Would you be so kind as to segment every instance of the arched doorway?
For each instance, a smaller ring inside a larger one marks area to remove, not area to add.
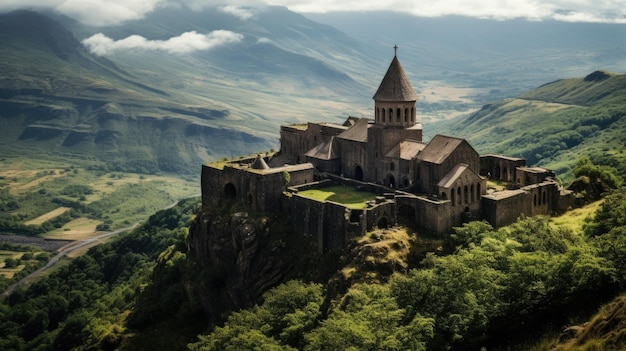
[[[387,184],[390,188],[394,188],[396,187],[395,178],[393,175],[389,174],[388,176],[388,180]]]
[[[496,180],[500,180],[501,178],[501,169],[499,165],[496,165],[495,168],[493,178]]]
[[[235,186],[231,183],[227,183],[224,187],[224,195],[225,199],[230,200],[235,200],[237,196],[237,192]]]
[[[363,172],[362,168],[358,165],[356,165],[354,171],[354,179],[358,181],[362,181],[363,179]]]
[[[389,226],[389,225],[388,221],[386,217],[382,217],[378,220],[377,227],[380,229],[388,228]]]

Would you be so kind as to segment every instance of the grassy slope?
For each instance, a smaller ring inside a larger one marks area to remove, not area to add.
[[[566,182],[572,179],[571,169],[576,160],[586,155],[598,164],[605,164],[618,168],[620,174],[626,174],[626,117],[622,107],[626,104],[626,76],[605,72],[595,72],[586,77],[562,80],[546,84],[517,98],[504,100],[485,106],[479,111],[470,116],[454,123],[451,127],[451,133],[467,138],[480,153],[494,152],[524,157],[530,165],[536,164],[553,169]]]

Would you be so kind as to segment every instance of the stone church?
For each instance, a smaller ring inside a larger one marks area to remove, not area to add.
[[[422,230],[441,235],[449,234],[453,227],[470,220],[485,219],[495,226],[507,225],[521,215],[549,214],[566,209],[571,205],[572,196],[559,187],[551,170],[535,167],[526,167],[524,159],[490,154],[481,156],[466,140],[438,134],[427,143],[422,141],[422,126],[416,110],[418,96],[395,54],[390,65],[373,97],[374,102],[373,119],[350,117],[343,124],[329,123],[308,123],[282,126],[280,132],[281,149],[273,156],[236,160],[220,166],[204,165],[202,175],[203,205],[213,206],[226,199],[237,201],[258,211],[296,213],[291,216],[294,227],[319,238],[320,250],[340,250],[350,238],[362,234],[376,226],[396,224],[400,217],[406,216]],[[330,182],[357,186],[380,195],[380,200],[363,210],[351,210],[338,204],[320,203],[298,196],[299,189],[321,186]],[[497,191],[486,186],[488,177],[506,183],[506,190]]]

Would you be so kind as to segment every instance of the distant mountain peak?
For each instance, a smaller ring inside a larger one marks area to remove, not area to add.
[[[82,46],[78,40],[61,24],[47,16],[30,10],[18,10],[6,14],[0,15],[0,37],[4,41],[16,40],[22,43],[31,45],[40,49],[46,49],[50,50],[58,57],[62,59],[68,59],[71,54],[78,50],[82,50]]]

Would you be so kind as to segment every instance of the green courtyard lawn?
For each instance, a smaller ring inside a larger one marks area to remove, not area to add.
[[[351,209],[363,209],[367,207],[366,202],[375,199],[376,194],[365,191],[359,190],[353,187],[338,185],[316,189],[311,189],[298,192],[299,195],[319,201],[330,201],[342,204]]]

